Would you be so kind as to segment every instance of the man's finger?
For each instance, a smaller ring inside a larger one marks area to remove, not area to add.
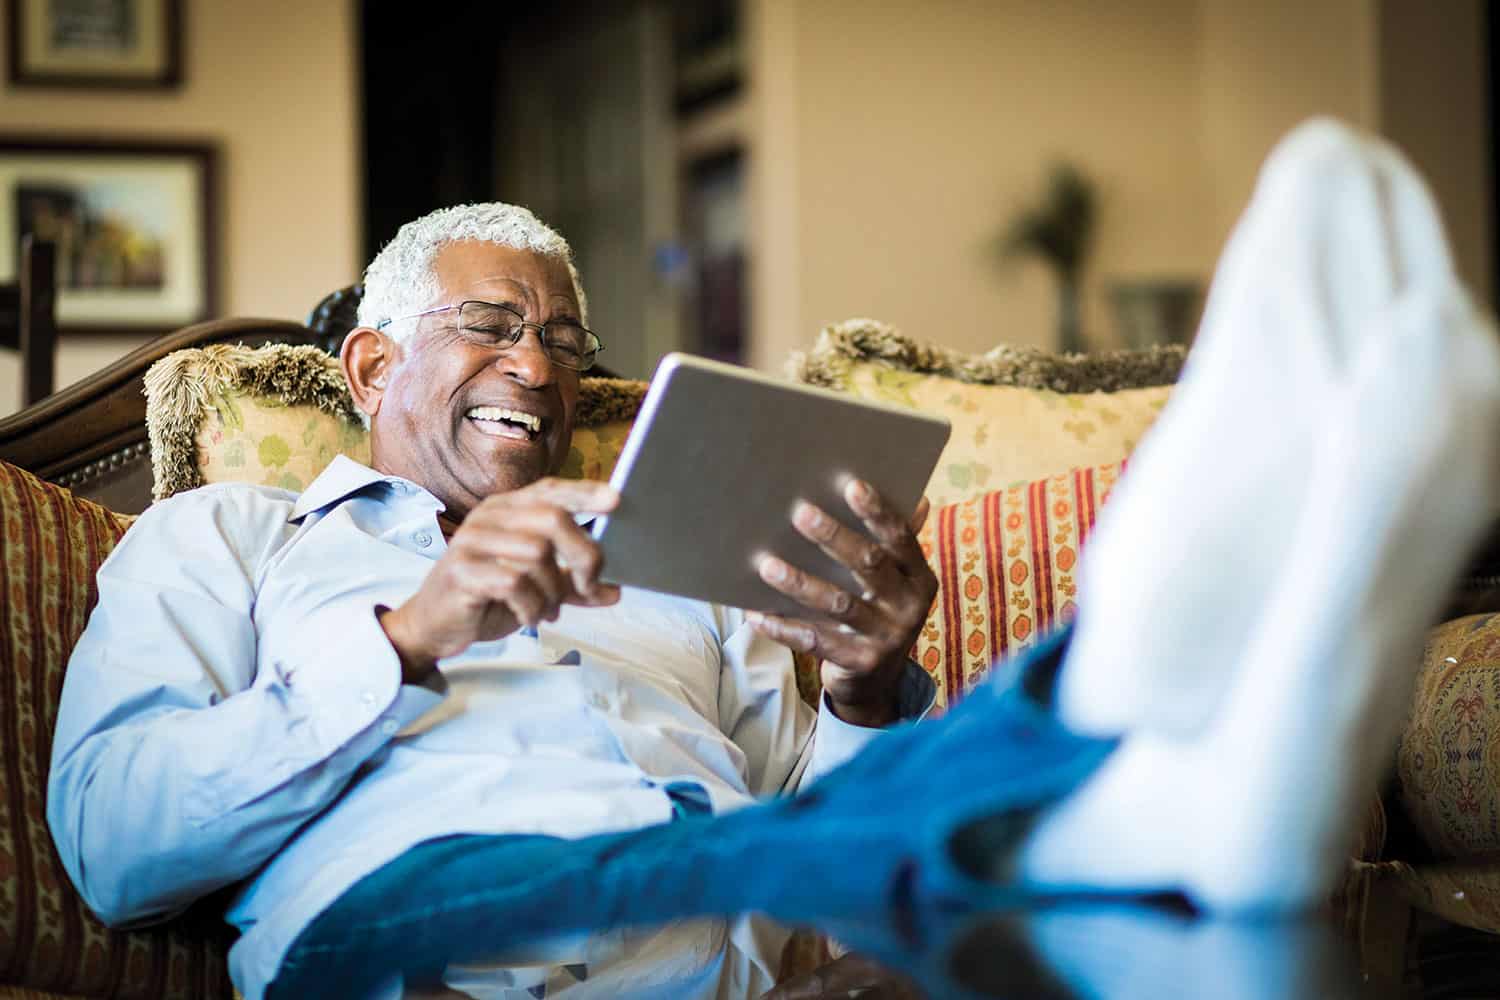
[[[869,639],[836,624],[751,612],[749,619],[754,627],[777,642],[795,651],[815,655],[826,663],[835,664],[852,675],[861,675],[880,665],[881,656],[875,644]]]
[[[543,500],[575,513],[604,513],[614,510],[619,501],[619,494],[605,482],[590,480],[573,480],[548,477],[537,481],[512,493],[500,495],[514,500],[531,499]]]
[[[931,509],[930,499],[924,494],[920,499],[918,504],[909,522],[912,535],[918,535],[925,525]]]
[[[582,592],[575,589],[566,599],[564,603],[588,607],[606,607],[618,603],[621,597],[621,588],[616,585],[595,582],[589,592]]]
[[[858,633],[872,633],[881,622],[880,616],[868,602],[829,582],[805,572],[777,557],[767,555],[760,560],[757,570],[762,580],[774,589],[797,602],[816,614],[834,621]]]
[[[901,583],[901,574],[889,552],[883,547],[856,531],[852,530],[813,504],[802,501],[793,510],[793,526],[805,537],[833,559],[850,570],[863,590],[864,600],[878,600],[879,595],[890,593]]]
[[[845,486],[844,497],[851,510],[860,517],[875,539],[895,557],[899,566],[910,575],[925,560],[914,532],[907,523],[894,512],[874,488],[862,480],[853,479]]]
[[[503,560],[471,557],[455,567],[459,585],[467,592],[490,604],[508,608],[517,620],[526,625],[534,625],[546,612],[548,607],[556,604],[534,578],[528,575],[526,570]],[[558,585],[559,594],[565,589],[565,585]]]
[[[470,528],[472,544],[483,546],[487,552],[498,557],[516,556],[519,550],[529,551],[537,542],[521,540],[518,536],[545,541],[548,551],[535,557],[563,565],[572,578],[574,590],[586,597],[599,585],[597,579],[602,566],[602,556],[596,543],[572,518],[571,514],[559,505],[539,502],[507,508],[493,507],[481,518],[470,518],[476,522]]]
[[[508,587],[491,594],[492,598],[520,609],[513,599],[520,595],[519,599],[536,617],[525,624],[536,625],[536,618],[544,618],[555,612],[572,592],[570,581],[554,563],[515,562],[501,558],[496,565],[514,581]]]

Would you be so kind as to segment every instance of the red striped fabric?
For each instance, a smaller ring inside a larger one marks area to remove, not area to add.
[[[1055,616],[1055,605],[1052,584],[1052,566],[1047,487],[1047,480],[1039,480],[1031,483],[1029,502],[1030,506],[1031,552],[1033,571],[1036,577],[1036,629],[1042,633],[1050,632]]]
[[[940,705],[952,704],[983,679],[995,661],[1034,645],[1038,639],[1071,619],[1076,612],[1077,576],[1080,549],[1092,532],[1097,512],[1123,466],[1119,464],[1070,470],[1051,477],[985,493],[936,510],[920,537],[939,582],[939,596],[915,646],[914,658],[927,669],[938,685]]]
[[[47,993],[128,998],[196,1000],[233,997],[225,957],[231,933],[216,913],[206,912],[147,931],[110,931],[89,914],[69,882],[54,849],[45,822],[44,795],[55,719],[67,658],[97,597],[94,573],[131,521],[0,461],[0,764],[4,775],[0,799],[0,994],[9,987]]]
[[[987,588],[989,616],[988,620],[989,652],[993,660],[1005,657],[1009,647],[1006,624],[1007,620],[1004,579],[1004,552],[1000,496],[992,493],[984,496],[984,557],[982,561],[990,584]]]
[[[939,585],[939,602],[946,621],[953,624],[946,631],[944,684],[947,691],[962,690],[962,639],[959,621],[959,603],[960,591],[957,568],[957,548],[955,540],[956,511],[954,507],[945,507],[939,513],[938,521]]]

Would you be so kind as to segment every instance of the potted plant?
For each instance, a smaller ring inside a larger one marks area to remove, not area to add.
[[[1060,349],[1066,353],[1080,353],[1086,348],[1081,328],[1081,278],[1091,245],[1096,219],[1096,200],[1093,184],[1074,166],[1063,161],[1050,168],[1045,193],[1040,202],[1024,210],[1014,219],[1001,238],[1000,249],[1004,257],[1039,256],[1054,274],[1057,283],[1059,308],[1058,323]]]

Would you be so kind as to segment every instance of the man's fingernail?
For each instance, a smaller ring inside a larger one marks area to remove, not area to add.
[[[770,582],[781,582],[786,576],[786,567],[779,559],[769,558],[761,562],[760,570],[762,577]]]
[[[754,611],[746,611],[746,619],[750,624],[755,625],[761,624],[765,619],[762,613]]]

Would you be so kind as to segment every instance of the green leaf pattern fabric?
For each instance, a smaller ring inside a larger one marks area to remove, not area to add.
[[[865,361],[852,364],[844,387],[851,395],[904,406],[950,419],[954,429],[926,491],[934,507],[962,501],[975,492],[1005,488],[1051,475],[1061,469],[1114,463],[1128,455],[1159,414],[1169,396],[1171,386],[1092,393],[1061,393],[1049,390],[967,383],[953,378],[894,369],[880,362]]]

